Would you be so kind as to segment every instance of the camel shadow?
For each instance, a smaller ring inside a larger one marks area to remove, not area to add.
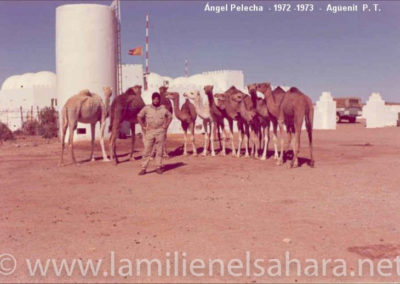
[[[175,162],[177,163],[172,163],[163,165],[163,171],[164,173],[177,168],[184,166],[186,166],[186,163],[180,162]],[[152,173],[156,172],[156,169],[149,171],[148,172],[148,173]]]
[[[132,158],[128,158],[123,160],[118,160],[118,164],[125,163],[129,162],[133,160],[138,160],[142,158],[142,156],[137,156],[133,155]],[[117,155],[118,159],[125,157],[129,157],[130,156],[130,152],[126,152],[128,153],[118,154]],[[134,154],[138,152],[140,151],[134,151]]]

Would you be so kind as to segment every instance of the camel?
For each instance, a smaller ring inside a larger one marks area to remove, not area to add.
[[[174,113],[177,119],[181,121],[181,125],[184,132],[184,144],[183,155],[187,157],[187,132],[189,128],[192,136],[190,140],[193,150],[193,156],[197,156],[197,151],[195,143],[195,123],[197,115],[194,105],[187,99],[180,109],[179,102],[179,93],[175,92],[170,92],[166,94],[166,98],[171,99],[173,102]]]
[[[210,111],[210,107],[206,102],[204,104],[199,91],[193,91],[188,93],[184,93],[183,97],[190,99],[193,103],[196,110],[197,115],[203,120],[203,125],[205,133],[204,146],[202,156],[206,156],[208,152],[208,147],[210,143],[211,150],[211,156],[215,156],[214,141],[213,127],[212,123],[212,119]]]
[[[284,125],[286,126],[287,136],[287,143],[292,145],[293,153],[293,158],[290,164],[290,167],[298,167],[298,157],[300,145],[300,138],[302,126],[304,119],[308,135],[309,141],[310,160],[308,164],[312,167],[314,166],[315,162],[313,158],[312,141],[313,111],[314,113],[313,105],[311,99],[293,86],[288,92],[284,92],[281,88],[277,88],[272,93],[270,83],[260,83],[256,85],[257,90],[264,94],[269,113],[277,119],[279,127],[280,139],[280,155],[278,161],[278,165],[283,165],[284,147],[284,142],[283,137],[284,129]],[[294,133],[294,143],[292,144],[292,136]]]
[[[266,160],[268,149],[270,134],[270,126],[272,122],[273,130],[274,154],[274,159],[278,159],[277,138],[277,128],[278,124],[276,119],[275,119],[269,114],[267,106],[265,99],[257,97],[257,93],[256,84],[251,84],[247,86],[253,102],[253,107],[255,104],[256,111],[259,121],[261,129],[261,145],[263,145],[263,152],[260,160]]]
[[[71,147],[71,155],[74,165],[76,161],[74,153],[73,141],[74,131],[76,130],[78,122],[83,123],[90,123],[91,127],[91,152],[89,160],[94,161],[94,150],[95,128],[97,122],[100,121],[100,143],[103,157],[103,161],[109,161],[106,154],[104,146],[104,136],[105,122],[108,115],[110,100],[112,93],[112,89],[109,87],[103,87],[105,103],[100,96],[87,90],[82,90],[77,94],[69,98],[63,107],[61,113],[61,138],[62,148],[61,152],[60,165],[63,165],[63,157],[65,145],[65,138],[67,129],[69,128],[69,144]]]
[[[110,159],[115,161],[115,164],[118,164],[118,158],[116,154],[116,140],[118,137],[122,122],[126,121],[130,122],[131,133],[132,137],[131,146],[131,150],[129,158],[130,160],[132,157],[134,152],[135,136],[135,127],[138,122],[137,119],[137,115],[140,111],[145,105],[145,104],[141,96],[141,86],[135,85],[136,86],[127,89],[123,94],[116,97],[111,106],[110,119],[110,127],[109,129],[111,132],[109,147],[110,151]]]
[[[222,146],[221,155],[226,156],[226,139],[228,139],[228,135],[231,142],[231,147],[233,156],[235,153],[235,148],[233,138],[233,120],[228,117],[223,109],[219,108],[214,99],[213,90],[213,85],[207,85],[203,88],[208,98],[209,105],[210,109],[210,113],[213,125],[213,136],[216,137],[218,132],[221,127],[222,131]],[[227,133],[224,123],[224,117],[228,120],[229,130],[231,130]],[[221,147],[221,139],[219,139],[220,143],[220,149]]]
[[[245,157],[249,157],[248,147],[249,133],[249,123],[255,116],[255,111],[251,109],[251,101],[250,97],[239,90],[236,87],[232,86],[225,93],[215,94],[215,96],[218,100],[218,105],[220,108],[225,110],[227,117],[233,120],[237,121],[237,123],[239,134],[239,138],[238,149],[236,153],[236,157],[240,157],[241,153],[241,148],[242,142],[244,139],[245,149]]]

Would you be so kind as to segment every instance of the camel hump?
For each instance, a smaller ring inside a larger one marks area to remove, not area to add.
[[[289,92],[294,93],[302,93],[299,89],[295,87],[291,87],[289,90]]]
[[[275,91],[273,92],[280,93],[284,93],[285,91],[279,86],[273,90]]]
[[[85,90],[81,90],[79,93],[80,96],[84,96],[91,97],[94,95],[87,89],[83,89]]]

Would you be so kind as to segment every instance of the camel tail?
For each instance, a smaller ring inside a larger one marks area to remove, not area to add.
[[[312,137],[313,123],[314,111],[313,106],[310,106],[307,113],[306,112],[305,120],[306,128],[308,133],[309,141],[310,145],[312,145]]]
[[[60,129],[63,134],[64,130],[65,129],[66,129],[68,125],[69,121],[68,120],[68,110],[67,106],[64,106],[62,109],[61,114]]]
[[[108,129],[109,134],[112,130],[114,115],[114,108],[111,107],[110,114],[109,113],[110,117],[110,121]]]
[[[306,127],[308,135],[309,141],[310,158],[309,165],[312,167],[314,167],[315,162],[313,158],[313,152],[312,137],[313,125],[314,109],[312,103],[311,103],[306,114],[305,119]]]

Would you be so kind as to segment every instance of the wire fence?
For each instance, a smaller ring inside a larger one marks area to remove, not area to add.
[[[23,124],[28,121],[39,120],[39,115],[40,111],[45,108],[40,108],[39,106],[35,106],[25,107],[21,106],[16,108],[11,108],[1,109],[0,112],[0,122],[4,123],[13,131],[17,130],[22,128]]]

